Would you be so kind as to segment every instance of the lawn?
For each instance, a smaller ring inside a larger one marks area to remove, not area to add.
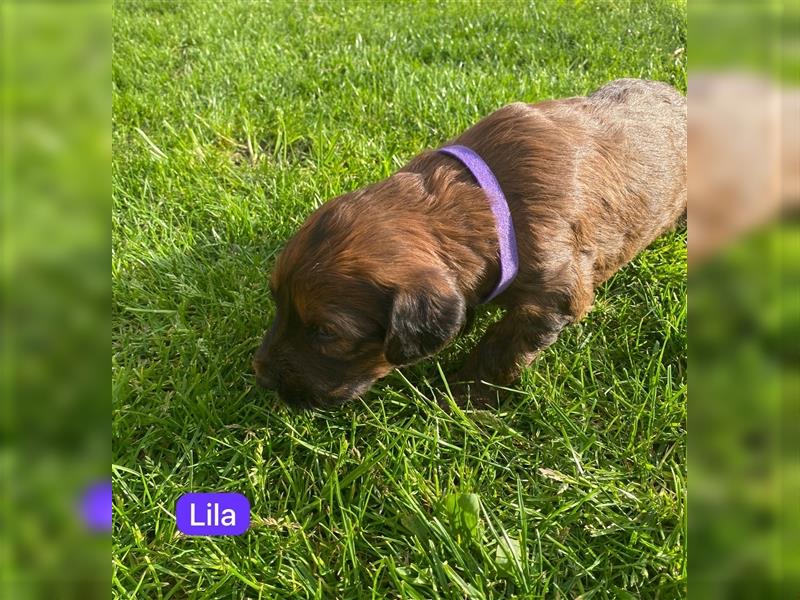
[[[584,94],[619,76],[664,80],[686,92],[686,3],[628,2],[447,3],[308,2],[242,3],[117,2],[114,9],[113,108],[113,304],[112,415],[114,503],[113,592],[116,598],[620,598],[674,598],[686,595],[686,230],[663,237],[599,290],[593,311],[540,357],[499,410],[442,412],[443,374],[456,365],[477,336],[471,335],[435,359],[389,375],[366,396],[335,411],[296,413],[256,386],[249,362],[273,311],[266,278],[282,245],[311,211],[328,199],[388,175],[421,150],[435,146],[508,102]],[[252,526],[242,537],[190,538],[175,531],[174,502],[186,491],[237,491],[250,498]],[[477,330],[497,316],[487,310]]]

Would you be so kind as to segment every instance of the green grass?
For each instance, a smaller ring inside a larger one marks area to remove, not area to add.
[[[614,78],[629,76],[665,80],[685,92],[686,4],[632,2],[405,4],[354,3],[117,3],[114,16],[113,113],[113,358],[114,596],[121,598],[597,598],[674,598],[686,595],[686,325],[685,230],[662,238],[603,287],[587,320],[570,328],[527,372],[501,410],[444,413],[436,404],[443,391],[442,374],[456,364],[475,337],[461,341],[438,358],[390,375],[364,398],[332,412],[292,413],[255,385],[249,361],[272,315],[266,276],[282,245],[311,211],[327,199],[386,176],[422,149],[435,146],[505,103],[587,93]],[[175,499],[189,490],[243,492],[252,503],[252,528],[240,538],[186,538],[175,531]]]

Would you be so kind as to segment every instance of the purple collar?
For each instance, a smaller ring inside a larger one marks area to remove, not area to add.
[[[499,252],[499,278],[495,286],[488,296],[482,303],[488,303],[505,290],[514,281],[519,269],[519,260],[516,239],[510,210],[505,196],[498,182],[490,168],[478,154],[469,148],[461,145],[453,145],[440,148],[438,151],[453,157],[460,161],[470,172],[487,195],[494,218],[498,238]]]

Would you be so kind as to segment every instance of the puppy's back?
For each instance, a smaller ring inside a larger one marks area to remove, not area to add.
[[[605,170],[605,185],[592,189],[592,183],[600,183],[592,177],[591,169],[587,170],[586,191],[590,198],[588,211],[600,217],[594,226],[598,244],[596,280],[601,281],[631,259],[660,235],[674,226],[686,209],[687,119],[686,98],[669,85],[659,82],[631,79],[621,79],[609,83],[587,97],[588,111],[593,122],[596,158],[595,165]],[[611,198],[616,199],[616,219],[603,214]]]
[[[674,105],[677,109],[685,109],[686,103],[686,98],[670,85],[657,81],[625,78],[612,81],[597,90],[588,96],[594,102],[608,102],[614,104],[621,104],[629,107],[641,106],[646,108],[662,104]]]
[[[647,194],[658,207],[653,214],[659,224],[660,233],[672,226],[686,208],[687,120],[686,98],[671,86],[661,82],[633,79],[619,79],[611,82],[587,97],[595,116],[621,135],[624,162],[620,166],[628,175],[629,184],[646,186]]]

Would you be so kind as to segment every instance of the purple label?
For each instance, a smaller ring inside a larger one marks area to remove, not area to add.
[[[176,521],[178,529],[186,535],[205,536],[238,535],[242,534],[248,530],[250,523],[250,505],[248,500],[243,494],[219,492],[221,493],[187,493],[179,498],[176,505]]]
[[[107,532],[112,530],[112,484],[110,480],[96,482],[86,489],[81,497],[79,505],[82,518],[85,524],[89,530],[97,532]]]

